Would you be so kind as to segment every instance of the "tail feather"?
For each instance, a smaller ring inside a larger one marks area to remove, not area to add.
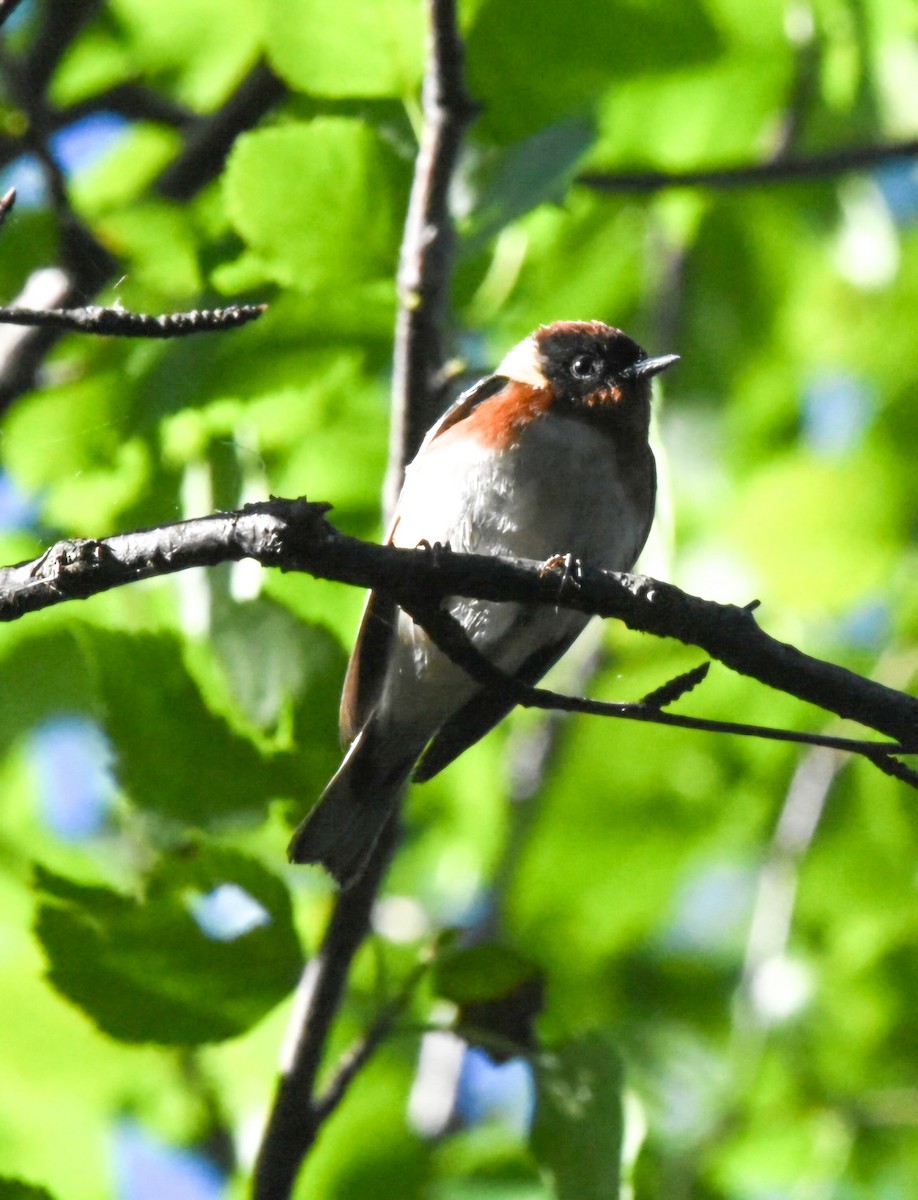
[[[327,786],[314,807],[295,832],[288,849],[288,857],[295,863],[321,863],[343,889],[350,887],[360,876],[385,825],[397,809],[416,755],[402,756],[394,763],[382,762],[371,727],[365,727],[352,744],[340,767]]]

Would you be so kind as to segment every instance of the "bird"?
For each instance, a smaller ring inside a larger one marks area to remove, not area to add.
[[[445,546],[454,551],[549,561],[574,561],[610,571],[630,571],[645,544],[655,512],[656,468],[649,440],[651,379],[679,359],[675,353],[652,357],[621,329],[595,321],[559,321],[544,325],[511,349],[492,373],[464,392],[430,429],[407,471],[386,541],[398,547]],[[341,739],[349,745],[341,765],[294,834],[288,852],[293,863],[321,863],[344,890],[359,879],[388,820],[397,812],[408,781],[430,779],[497,724],[514,705],[506,692],[477,681],[445,654],[390,596],[371,591],[346,673],[340,712]],[[590,617],[562,607],[453,597],[443,602],[477,650],[505,674],[532,685],[567,651]]]

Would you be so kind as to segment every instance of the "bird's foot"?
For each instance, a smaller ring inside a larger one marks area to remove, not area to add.
[[[436,565],[443,560],[444,557],[451,552],[451,547],[448,541],[444,543],[438,542],[431,543],[426,539],[422,539],[417,544],[417,549],[425,551],[430,554],[433,564]]]
[[[581,561],[570,553],[551,556],[540,565],[540,575],[545,575],[556,572],[560,574],[558,593],[560,598],[571,590],[578,591],[582,583],[583,569]]]

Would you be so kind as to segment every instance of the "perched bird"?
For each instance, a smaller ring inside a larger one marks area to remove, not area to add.
[[[652,522],[656,488],[655,465],[648,439],[652,377],[675,362],[678,356],[651,357],[621,330],[594,322],[559,322],[541,327],[507,354],[496,371],[465,392],[431,429],[406,474],[387,541],[401,547],[441,543],[457,551],[543,560],[567,554],[595,568],[630,571],[643,547]],[[345,681],[340,717],[342,735],[351,744],[340,767],[292,839],[289,852],[293,862],[321,862],[344,888],[357,880],[388,818],[395,813],[408,778],[429,779],[497,724],[513,705],[455,665],[395,603],[374,593],[369,597]],[[569,647],[589,620],[584,614],[551,606],[452,598],[447,605],[479,651],[508,674],[534,684]]]

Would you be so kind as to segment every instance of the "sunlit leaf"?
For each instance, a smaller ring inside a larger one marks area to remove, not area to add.
[[[244,135],[237,142],[229,163],[226,179],[227,208],[237,229],[262,260],[275,280],[308,292],[335,282],[340,287],[391,274],[394,268],[404,193],[400,186],[401,171],[396,159],[373,132],[356,121],[324,117],[307,124],[292,125]]]
[[[344,0],[332,9],[317,0],[272,0],[267,6],[267,46],[273,65],[288,82],[313,96],[412,96],[421,79],[423,38],[422,11],[412,0],[389,0],[385,3],[368,5],[359,0]]]

